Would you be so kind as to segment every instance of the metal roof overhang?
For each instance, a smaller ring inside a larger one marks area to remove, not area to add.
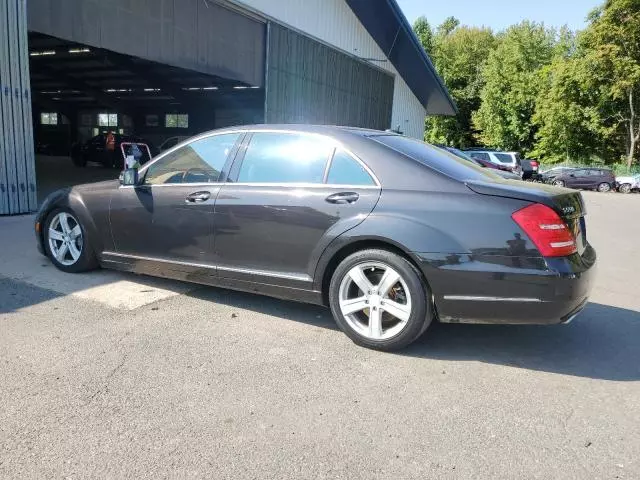
[[[432,63],[395,0],[346,0],[346,2],[394,66],[414,94],[426,109],[428,115],[456,115],[457,107],[437,73]]]

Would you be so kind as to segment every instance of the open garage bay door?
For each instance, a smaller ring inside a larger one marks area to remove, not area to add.
[[[389,128],[391,122],[394,86],[394,76],[365,62],[270,21],[268,28],[266,108],[266,123],[300,123],[345,125],[383,130]]]
[[[35,182],[35,170],[29,87],[29,69],[27,49],[26,6],[25,0],[0,0],[0,214],[14,214],[25,213],[35,210],[37,206]]]

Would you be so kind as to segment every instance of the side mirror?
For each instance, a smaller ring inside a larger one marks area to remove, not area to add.
[[[121,185],[126,186],[134,186],[138,185],[139,181],[138,168],[128,168],[123,171],[120,180]]]
[[[575,178],[575,174],[571,174],[568,176]]]

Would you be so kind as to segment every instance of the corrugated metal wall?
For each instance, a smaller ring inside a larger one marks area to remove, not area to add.
[[[33,212],[37,207],[35,180],[35,164],[32,129],[28,49],[26,11],[26,0],[0,0],[0,214],[15,214]]]
[[[423,138],[424,128],[425,109],[400,76],[386,56],[366,30],[344,0],[229,0],[235,3],[246,7],[306,33],[343,51],[361,58],[365,58],[373,64],[395,75],[394,97],[391,122],[384,128],[396,128],[399,124],[403,133],[416,138]]]
[[[263,23],[231,11],[211,1],[190,0],[29,0],[28,24],[29,30],[80,43],[171,65],[245,82],[255,86],[262,86],[264,79],[264,50],[265,27]]]
[[[394,78],[386,72],[299,33],[274,23],[270,21],[268,31],[268,45],[266,107],[266,123],[292,123],[335,124],[380,129],[387,128],[391,119],[393,98]]]

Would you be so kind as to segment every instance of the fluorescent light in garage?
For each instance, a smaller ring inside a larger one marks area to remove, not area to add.
[[[87,48],[71,48],[73,49],[69,49],[68,51],[70,54],[89,53],[91,49]]]
[[[29,56],[34,56],[34,57],[38,56],[42,56],[55,55],[57,51],[53,50],[48,50],[46,51],[38,51],[30,52]]]

